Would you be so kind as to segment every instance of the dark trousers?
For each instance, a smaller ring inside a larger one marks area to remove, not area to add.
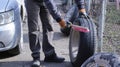
[[[43,51],[45,55],[45,57],[49,56],[53,54],[55,54],[54,48],[50,43],[48,39],[48,37],[47,33],[54,30],[52,28],[50,24],[50,22],[51,18],[50,20],[51,17],[49,13],[47,8],[46,8],[44,3],[42,2],[43,3],[35,2],[32,0],[27,0],[25,1],[26,7],[26,8],[28,16],[28,24],[29,36],[29,40],[30,48],[32,52],[32,55],[33,59],[40,59],[40,47],[41,49],[40,42],[40,31],[39,26],[38,22],[39,23],[38,19],[40,18],[42,23],[43,34],[43,38],[42,45]]]

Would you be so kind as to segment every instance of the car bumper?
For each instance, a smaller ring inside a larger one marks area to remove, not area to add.
[[[19,7],[17,2],[15,1],[17,0],[12,0],[12,2],[11,0],[6,8],[6,11],[13,10],[14,12],[14,21],[13,21],[10,23],[2,25],[0,25],[0,52],[12,49],[17,46],[20,42],[21,36],[21,22],[22,24],[21,19],[20,13],[21,15],[20,11],[20,7]]]
[[[12,48],[15,46],[16,46],[15,42],[16,44],[16,39],[17,37],[15,31],[15,27],[14,22],[11,23],[3,25],[0,26],[0,51],[4,51]]]

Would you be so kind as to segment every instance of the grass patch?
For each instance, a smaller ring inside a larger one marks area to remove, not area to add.
[[[108,6],[107,7],[106,20],[106,22],[111,23],[115,23],[120,24],[120,10],[117,10],[115,6],[114,5],[110,5]]]

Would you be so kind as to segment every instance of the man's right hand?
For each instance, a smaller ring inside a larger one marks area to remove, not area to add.
[[[59,24],[61,28],[65,28],[66,27],[66,23],[65,20],[62,19],[59,23]]]
[[[59,23],[59,24],[61,27],[62,28],[71,27],[71,23],[69,21],[61,20]]]
[[[68,36],[70,34],[71,24],[68,22],[64,20],[63,20],[60,22],[59,23],[61,27],[61,31],[64,35]]]
[[[84,9],[80,9],[79,12],[85,15],[87,14],[85,9],[83,8]]]

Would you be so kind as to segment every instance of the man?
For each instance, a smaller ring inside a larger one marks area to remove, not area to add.
[[[48,32],[52,32],[53,30],[49,22],[50,22],[50,21],[49,17],[50,19],[49,11],[50,13],[54,19],[58,22],[61,27],[61,28],[65,29],[63,28],[67,28],[67,24],[61,17],[57,10],[57,8],[55,4],[54,2],[53,4],[53,0],[25,0],[26,7],[28,16],[28,22],[29,38],[30,48],[32,52],[33,61],[32,66],[33,67],[39,67],[40,65],[40,44],[39,39],[40,41],[39,36],[40,35],[39,28],[38,19],[40,18],[42,23],[43,33],[43,41],[42,45],[43,51],[45,55],[45,57],[44,61],[47,62],[62,62],[66,59],[58,57],[55,52],[54,48],[50,42],[48,38]],[[82,12],[85,12],[84,6],[81,6],[85,4],[82,2],[85,2],[81,0],[82,1],[79,1],[77,0],[75,1],[80,3],[77,3],[79,8],[80,8],[81,13]]]

